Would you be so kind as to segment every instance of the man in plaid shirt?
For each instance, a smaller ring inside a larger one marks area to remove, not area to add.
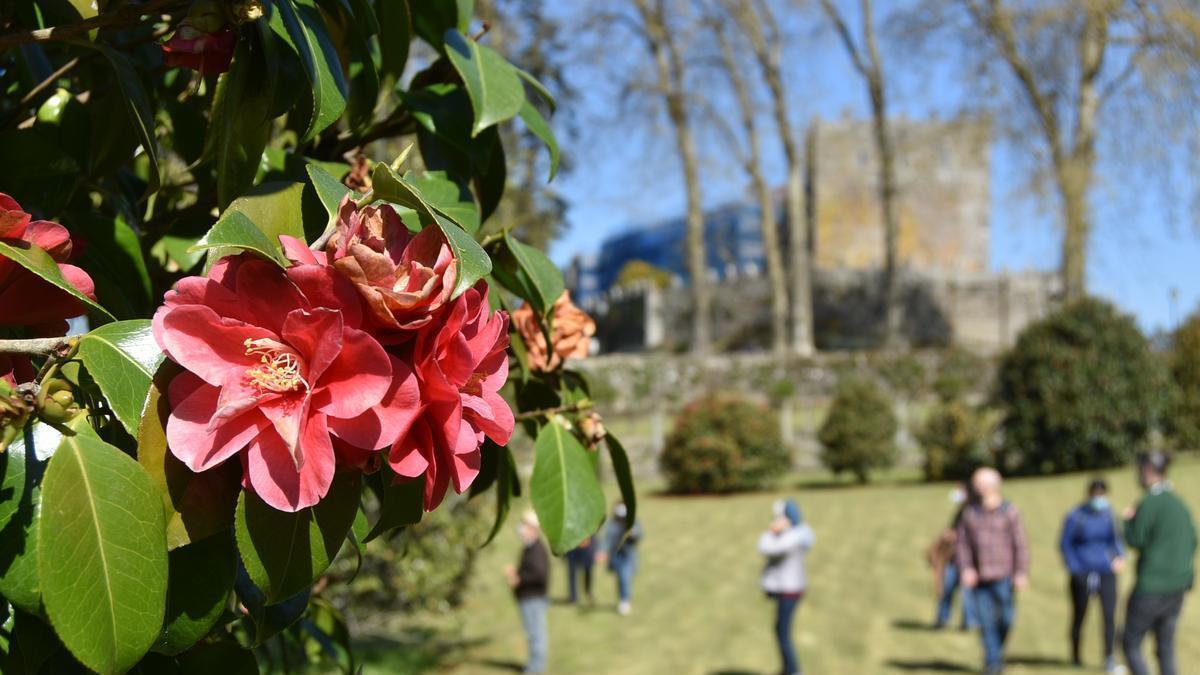
[[[999,674],[1003,668],[1003,648],[1014,617],[1014,588],[1021,591],[1026,587],[1029,564],[1029,551],[1024,527],[1016,507],[1004,499],[1001,493],[1001,476],[995,469],[981,468],[974,473],[971,481],[978,501],[966,508],[958,525],[957,556],[961,571],[963,585],[971,589],[980,625],[985,655],[985,670],[988,675]]]

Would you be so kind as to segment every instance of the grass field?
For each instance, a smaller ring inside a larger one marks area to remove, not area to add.
[[[756,588],[761,563],[754,547],[774,499],[788,494],[799,501],[818,538],[810,559],[810,591],[797,616],[796,637],[805,671],[816,675],[923,672],[975,672],[981,659],[978,635],[956,631],[936,632],[927,629],[934,610],[931,576],[921,554],[951,512],[947,484],[925,485],[901,479],[866,487],[840,485],[811,475],[792,480],[789,488],[767,493],[721,498],[680,498],[644,493],[639,514],[646,530],[632,616],[615,615],[615,587],[608,572],[599,573],[595,607],[574,607],[555,602],[550,611],[551,673],[658,674],[775,673],[779,669],[771,635],[772,607]],[[512,673],[524,660],[524,645],[516,609],[499,569],[518,555],[515,537],[508,527],[482,557],[461,614],[384,635],[361,637],[368,673],[414,672],[426,668],[445,673]],[[1068,604],[1065,575],[1056,549],[1059,525],[1066,510],[1081,499],[1086,475],[1009,481],[1005,492],[1024,514],[1033,552],[1031,588],[1019,597],[1016,627],[1009,644],[1010,673],[1074,673],[1067,663]],[[1200,674],[1200,601],[1188,600],[1177,638],[1181,673]],[[1200,462],[1190,460],[1175,467],[1174,484],[1195,511],[1200,510]],[[1131,469],[1109,473],[1114,505],[1121,510],[1139,495]],[[1092,615],[1086,630],[1086,663],[1096,671],[1100,662],[1099,615]],[[551,580],[556,600],[565,595],[565,564],[558,563]],[[1121,579],[1123,594],[1133,580],[1129,571]]]

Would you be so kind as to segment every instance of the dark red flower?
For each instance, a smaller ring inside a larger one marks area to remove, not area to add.
[[[169,67],[186,67],[204,74],[223,73],[229,70],[236,44],[237,36],[235,30],[228,26],[211,33],[203,31],[185,22],[181,24],[170,39],[161,44],[165,64]]]

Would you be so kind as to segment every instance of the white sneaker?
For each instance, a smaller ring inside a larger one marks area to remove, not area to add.
[[[626,616],[630,614],[632,609],[630,602],[626,601],[621,601],[618,603],[617,610],[618,614],[622,616]]]
[[[1106,663],[1106,675],[1126,675],[1128,671],[1125,666],[1118,664],[1113,658],[1109,658]]]

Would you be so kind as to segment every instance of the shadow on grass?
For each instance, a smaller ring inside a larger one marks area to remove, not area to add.
[[[480,659],[482,660],[472,661],[470,663],[496,670],[503,670],[513,672],[522,672],[524,668],[524,664],[515,661],[499,659]]]
[[[758,671],[735,669],[718,669],[720,670],[711,671],[708,675],[761,675]]]
[[[1033,655],[1013,655],[1005,658],[1007,665],[1018,665],[1033,668],[1069,668],[1072,664],[1065,659],[1054,657],[1048,657]]]
[[[426,627],[415,627],[393,634],[364,634],[357,637],[354,646],[356,659],[361,663],[379,668],[387,672],[406,673],[418,673],[440,669],[464,660],[468,651],[489,642],[489,638],[464,639],[460,636]]]
[[[904,671],[937,672],[959,672],[974,673],[976,669],[957,663],[939,659],[933,660],[890,660],[885,663],[887,667]]]
[[[896,619],[892,621],[892,627],[899,630],[914,631],[936,632],[941,629],[928,622],[911,619]]]

